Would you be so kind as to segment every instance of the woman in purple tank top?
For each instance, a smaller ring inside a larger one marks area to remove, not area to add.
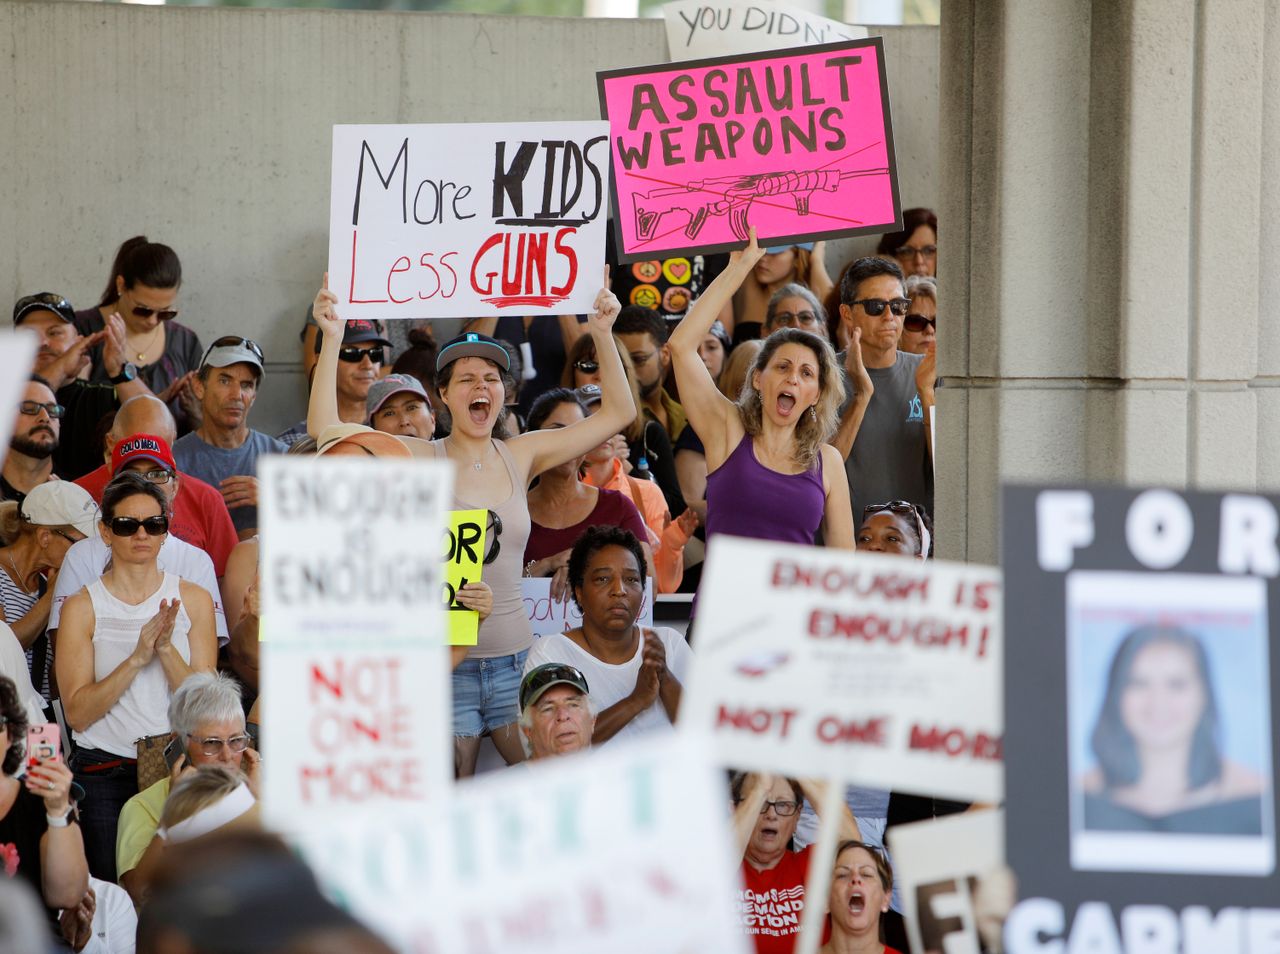
[[[747,249],[732,254],[729,266],[715,280],[673,332],[668,343],[681,398],[691,426],[704,442],[707,465],[707,538],[719,533],[810,545],[820,529],[827,547],[855,548],[849,489],[841,455],[827,441],[835,431],[843,390],[836,358],[828,342],[810,332],[781,328],[766,339],[736,404],[721,395],[696,350],[720,311],[763,255],[753,232]]]

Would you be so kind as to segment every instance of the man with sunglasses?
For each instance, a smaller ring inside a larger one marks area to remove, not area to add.
[[[248,416],[257,396],[264,372],[264,356],[261,347],[254,341],[233,335],[220,338],[213,343],[203,359],[193,387],[202,407],[202,421],[198,428],[179,439],[173,446],[174,457],[180,471],[198,478],[219,490],[228,509],[239,538],[246,539],[257,533],[257,460],[265,454],[286,452],[285,443],[248,427]]]
[[[228,556],[239,539],[222,495],[213,487],[198,478],[179,471],[171,451],[175,437],[176,425],[166,405],[154,396],[146,395],[124,402],[107,437],[111,446],[110,463],[76,481],[98,501],[111,478],[126,470],[139,472],[159,487],[170,501],[172,534],[208,553],[220,578],[224,572]]]
[[[54,479],[52,454],[58,448],[60,421],[64,410],[56,401],[54,393],[45,380],[37,375],[31,375],[17,407],[17,418],[7,454],[0,469],[0,500],[13,500],[21,503],[25,496],[38,485]]]
[[[183,775],[203,766],[216,765],[244,774],[251,790],[257,793],[260,756],[252,746],[246,727],[240,687],[233,678],[218,672],[199,672],[188,677],[173,694],[168,711],[169,724],[175,736],[172,749],[165,749],[171,768],[170,774],[127,800],[121,812],[117,829],[116,866],[119,883],[128,890],[136,903],[140,903],[152,868],[163,850],[163,841],[155,837],[171,787]]]
[[[920,502],[932,513],[933,499],[933,473],[928,420],[934,403],[935,365],[933,354],[917,355],[898,350],[909,302],[904,293],[904,275],[896,262],[867,256],[852,263],[840,283],[840,317],[852,345],[842,357],[848,399],[833,443],[845,457],[855,524],[867,503],[898,498]]]
[[[100,420],[117,409],[119,402],[140,394],[151,393],[125,361],[123,324],[118,318],[94,334],[82,335],[75,321],[75,311],[65,297],[49,291],[22,297],[14,306],[13,324],[36,334],[40,341],[34,372],[44,379],[55,394],[55,403],[64,409],[60,422],[60,439],[52,457],[52,470],[64,479],[75,480],[99,466],[100,456],[94,445],[94,432]],[[100,344],[99,354],[108,374],[108,383],[94,383],[88,380],[92,371],[91,350]]]
[[[348,320],[345,326],[336,375],[336,388],[339,418],[342,423],[365,424],[368,419],[367,401],[370,389],[380,376],[382,367],[391,361],[390,349],[393,345],[383,334],[379,323],[366,320]],[[276,437],[288,447],[308,436],[305,418]],[[324,336],[315,336],[315,351],[319,352]]]

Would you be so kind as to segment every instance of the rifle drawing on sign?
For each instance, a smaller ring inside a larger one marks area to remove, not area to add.
[[[810,212],[810,199],[815,191],[837,192],[842,182],[849,179],[890,174],[887,167],[847,171],[824,169],[810,171],[791,171],[710,178],[684,184],[675,184],[634,195],[636,233],[641,242],[657,238],[659,222],[671,213],[684,212],[689,218],[683,232],[693,241],[711,216],[727,215],[730,228],[736,239],[746,240],[749,234],[748,216],[753,202],[764,202],[766,197],[791,195],[797,216],[807,216]]]

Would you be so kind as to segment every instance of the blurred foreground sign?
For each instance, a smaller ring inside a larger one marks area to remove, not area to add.
[[[727,793],[721,776],[694,742],[668,735],[583,755],[568,756],[491,775],[458,786],[451,805],[426,813],[415,823],[396,827],[379,818],[354,819],[304,836],[297,842],[332,895],[403,951],[419,954],[600,954],[645,954],[688,951],[747,954],[749,947],[737,927],[732,906],[734,869],[729,837]]]

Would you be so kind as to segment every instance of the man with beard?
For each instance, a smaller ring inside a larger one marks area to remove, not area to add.
[[[42,483],[54,479],[52,455],[58,446],[60,421],[63,411],[47,381],[38,375],[32,375],[23,394],[9,452],[0,468],[0,500],[13,500],[21,503],[32,489]]]
[[[669,396],[662,384],[670,368],[670,354],[667,344],[667,325],[654,309],[629,304],[621,310],[614,327],[614,336],[628,352],[635,369],[635,377],[642,399],[642,412],[648,419],[657,421],[667,433],[672,443],[678,439],[687,423],[687,418],[681,405]]]
[[[74,309],[65,297],[50,291],[20,298],[14,306],[13,323],[37,334],[40,342],[34,369],[56,394],[56,403],[64,408],[63,417],[57,424],[59,432],[51,462],[52,470],[64,479],[75,480],[101,464],[102,449],[93,438],[99,422],[117,409],[119,403],[137,395],[150,393],[143,382],[137,379],[135,368],[125,360],[123,320],[115,320],[94,335],[82,336],[74,322]],[[110,378],[110,385],[90,383],[87,379],[91,370],[90,348],[103,342],[102,360]]]
[[[257,533],[257,459],[263,454],[284,452],[287,448],[282,442],[248,427],[248,415],[256,399],[264,370],[262,348],[255,342],[235,334],[217,339],[205,355],[193,386],[203,410],[201,426],[181,438],[173,445],[174,457],[180,472],[194,476],[218,489],[226,503],[240,539],[246,539]]]

